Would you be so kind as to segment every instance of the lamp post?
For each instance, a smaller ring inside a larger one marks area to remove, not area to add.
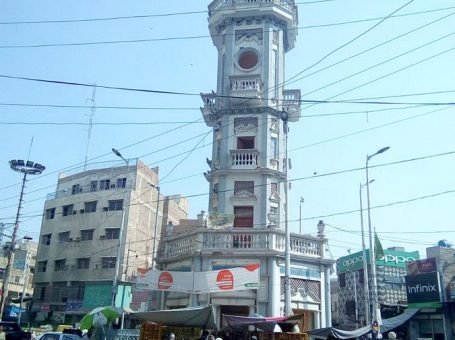
[[[14,246],[15,246],[17,233],[19,226],[20,213],[22,208],[23,198],[26,180],[28,175],[39,175],[45,170],[45,166],[28,160],[27,161],[21,160],[10,160],[9,163],[10,167],[12,170],[23,174],[21,189],[17,211],[14,227],[11,239],[11,246],[12,248],[8,255],[7,260],[2,287],[0,302],[0,318],[2,318],[7,297],[8,293],[8,288],[13,254]]]
[[[285,218],[285,294],[284,315],[289,317],[292,313],[291,304],[291,289],[290,268],[291,264],[290,253],[290,230],[288,224],[288,113],[284,109],[281,113],[281,118],[283,122],[283,128],[285,143],[285,161],[283,165],[285,174],[285,184],[284,188],[285,196],[284,208]]]
[[[365,168],[366,174],[367,200],[368,223],[369,231],[370,257],[370,264],[372,276],[372,292],[373,322],[377,322],[379,326],[382,320],[378,320],[381,316],[379,308],[379,303],[378,298],[377,287],[376,266],[375,249],[373,239],[373,235],[371,222],[369,184],[369,174],[368,172],[369,160],[375,156],[384,152],[388,150],[391,147],[384,147],[379,150],[375,153],[371,155],[366,155],[366,164]],[[378,334],[381,332],[378,330]]]
[[[156,267],[155,266],[156,254],[155,256],[157,237],[157,233],[159,217],[159,213],[160,193],[160,187],[157,185],[150,185],[157,190],[156,210],[155,215],[155,224],[153,240],[152,255],[152,268]]]
[[[31,257],[31,253],[30,255],[28,248],[26,251],[26,258],[24,271],[23,280],[23,285],[22,292],[20,300],[19,311],[17,324],[18,322],[19,326],[21,324],[22,314],[22,305],[23,307],[25,293],[28,279],[30,273]],[[24,237],[24,239],[28,241],[33,239],[30,237]]]
[[[122,243],[125,223],[125,219],[126,201],[128,193],[127,187],[128,179],[125,186],[125,191],[123,200],[122,209],[121,224],[119,234],[119,243],[117,248],[117,252],[115,269],[112,290],[112,298],[111,305],[115,308],[115,303],[117,291],[119,283],[120,259],[122,252],[121,253],[122,247]],[[119,151],[113,148],[112,147],[112,152],[126,163],[127,167],[127,178],[129,174],[129,161],[123,157]]]
[[[370,295],[368,281],[368,266],[366,258],[365,233],[364,235],[363,211],[362,189],[367,185],[367,183],[364,184],[360,183],[359,191],[360,201],[360,212],[361,226],[362,246],[363,268],[364,289],[365,301],[365,325],[369,325],[371,323],[370,316]],[[374,181],[374,179],[368,182],[368,185]]]
[[[302,234],[302,205],[304,202],[304,198],[302,197],[300,198],[299,213],[299,233]]]

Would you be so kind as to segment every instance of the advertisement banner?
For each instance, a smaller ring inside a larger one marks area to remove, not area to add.
[[[215,271],[199,272],[195,272],[194,281],[194,293],[198,294],[219,292],[234,291],[250,289],[257,289],[259,284],[259,263],[250,265],[228,269],[224,269]]]
[[[137,283],[142,286],[145,286],[149,289],[155,290],[170,291],[192,293],[193,289],[193,272],[166,271],[152,270],[148,270],[144,272],[138,271]]]
[[[395,267],[406,268],[407,263],[415,261],[420,259],[419,253],[417,251],[413,252],[407,252],[384,249],[384,256],[376,260],[376,265],[379,266]],[[363,267],[364,260],[362,251],[346,256],[342,257],[337,260],[337,273],[341,273],[350,271],[357,270]],[[368,264],[370,260],[369,251],[367,248],[366,253],[366,258]]]
[[[198,294],[231,291],[251,289],[256,289],[259,285],[259,264],[253,264],[240,267],[202,272],[186,272],[168,271],[148,270],[138,271],[137,283],[142,287],[154,290],[182,292],[187,293]]]
[[[431,272],[433,273],[428,273],[413,275],[408,275],[405,277],[408,306],[412,304],[413,307],[419,307],[419,304],[425,305],[428,303],[439,302],[441,301],[440,292],[439,276],[437,272]]]
[[[418,260],[411,262],[407,264],[408,272],[411,275],[421,274],[425,273],[436,272],[437,270],[437,262],[436,258],[427,258],[429,259]]]

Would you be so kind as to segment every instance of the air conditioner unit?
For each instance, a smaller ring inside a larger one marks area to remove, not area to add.
[[[74,215],[78,212],[76,210],[73,210],[72,214]]]
[[[80,212],[80,214],[84,214],[85,213],[85,209],[81,209]]]
[[[110,209],[107,207],[103,207],[103,211],[107,211]]]
[[[107,237],[105,235],[101,235],[100,238],[100,240],[103,240]]]
[[[115,184],[111,184],[110,187],[112,189],[116,187],[116,185]]]
[[[75,240],[75,242],[80,242],[80,237],[76,237]]]

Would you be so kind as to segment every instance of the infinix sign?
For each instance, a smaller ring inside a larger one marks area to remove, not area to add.
[[[437,272],[433,272],[431,273],[427,273],[414,275],[410,275],[406,276],[406,288],[408,303],[414,304],[418,303],[439,302],[441,301],[440,296],[439,281]]]
[[[407,263],[420,259],[418,252],[403,252],[384,249],[384,256],[380,259],[376,260],[376,265],[381,266],[386,266],[406,268]],[[357,270],[363,267],[363,252],[358,252],[349,256],[341,257],[337,262],[337,272],[342,273],[348,271]],[[366,250],[366,259],[369,263],[369,250]]]

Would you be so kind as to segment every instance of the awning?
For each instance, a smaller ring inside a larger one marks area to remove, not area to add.
[[[314,337],[321,338],[327,338],[331,336],[338,339],[348,339],[360,337],[371,332],[371,326],[366,326],[357,330],[349,331],[341,330],[331,327],[323,328],[310,331],[309,334]],[[383,323],[380,327],[381,333],[385,333],[390,331],[398,327],[403,324],[415,315],[420,309],[409,308],[399,315],[388,319],[383,319]]]
[[[246,326],[252,325],[257,328],[261,329],[265,331],[272,331],[277,324],[282,328],[285,328],[286,331],[299,322],[297,321],[302,318],[302,314],[294,315],[289,317],[283,316],[269,317],[265,317],[257,314],[253,316],[243,316],[229,315],[223,314],[223,317],[230,327],[235,328],[239,328],[243,326],[248,327]]]
[[[213,305],[198,307],[192,307],[177,309],[153,311],[149,312],[136,312],[131,314],[131,316],[141,321],[150,321],[164,326],[183,327],[200,327],[204,329],[214,330],[218,329],[215,319]]]

